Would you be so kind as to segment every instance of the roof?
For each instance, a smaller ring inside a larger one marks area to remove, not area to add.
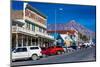
[[[64,41],[66,40],[72,41],[72,40],[68,35],[64,34],[60,34],[60,35]],[[67,39],[66,38],[67,36]]]
[[[67,30],[66,32],[70,33],[68,34],[73,34],[77,32],[74,30]]]
[[[60,34],[60,36],[61,36],[63,40],[65,40],[66,34]]]
[[[77,31],[73,30],[56,30],[56,32],[62,34],[66,34],[68,31],[69,34],[73,34]],[[51,33],[55,33],[55,30],[49,31],[49,30],[46,32]]]

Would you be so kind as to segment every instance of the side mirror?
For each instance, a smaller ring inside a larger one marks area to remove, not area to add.
[[[16,51],[13,52],[16,53]]]

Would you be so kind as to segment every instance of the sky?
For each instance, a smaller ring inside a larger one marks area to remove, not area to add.
[[[78,23],[95,32],[96,30],[95,31],[96,19],[96,6],[91,6],[87,5],[89,6],[85,5],[84,6],[82,5],[68,4],[60,4],[54,3],[56,4],[52,3],[48,3],[34,2],[26,2],[29,4],[33,7],[35,8],[39,11],[46,16],[47,16],[47,23],[50,24],[55,24],[55,17],[56,19],[56,23],[67,23],[72,20],[74,20]],[[12,1],[12,4],[11,5],[13,10],[22,10],[23,8],[23,3],[25,2],[19,1]]]

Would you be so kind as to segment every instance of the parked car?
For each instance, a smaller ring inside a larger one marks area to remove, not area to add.
[[[12,60],[15,61],[13,60],[24,59],[31,58],[32,60],[36,60],[40,58],[42,56],[41,52],[41,48],[38,46],[27,46],[23,47],[19,47],[15,48],[12,52]]]
[[[43,48],[41,52],[42,54],[43,55],[47,55],[45,56],[52,55],[56,55],[63,54],[64,53],[64,49],[60,46],[52,46],[44,49]]]
[[[75,49],[74,49],[70,46],[71,47],[67,47],[67,53],[75,51]]]
[[[48,48],[44,47],[41,47],[42,58],[43,57],[48,57],[46,56],[50,55]]]
[[[13,47],[11,51],[14,51],[16,49],[14,48]]]
[[[64,52],[67,52],[67,47],[65,46],[61,47],[64,49]]]
[[[80,46],[80,49],[86,48],[86,44],[85,46],[84,44]]]
[[[69,47],[75,50],[77,50],[77,46],[71,46]]]

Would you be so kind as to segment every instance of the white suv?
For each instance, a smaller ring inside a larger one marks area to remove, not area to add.
[[[42,56],[41,52],[41,48],[38,46],[27,46],[23,47],[19,47],[15,48],[12,52],[12,61],[19,59],[23,59],[24,57],[24,59],[31,58],[32,60],[36,60],[40,58],[40,56]]]

